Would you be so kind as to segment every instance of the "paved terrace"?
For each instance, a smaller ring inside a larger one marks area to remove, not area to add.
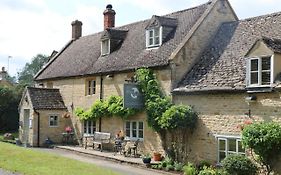
[[[84,147],[78,146],[72,146],[66,145],[68,146],[55,146],[56,149],[58,149],[70,151],[80,154],[94,157],[112,161],[118,163],[123,163],[134,166],[146,169],[150,171],[154,174],[158,174],[171,175],[182,174],[179,172],[170,172],[157,170],[149,168],[146,168],[146,165],[143,163],[141,158],[129,157],[125,157],[124,155],[120,155],[120,153],[118,153],[115,155],[114,156],[114,152],[109,152],[105,150],[102,152],[98,150],[95,150],[91,147],[86,148],[88,149],[84,149]],[[151,164],[157,164],[160,162],[158,161],[151,160]]]

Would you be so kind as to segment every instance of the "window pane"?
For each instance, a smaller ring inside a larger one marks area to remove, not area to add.
[[[87,121],[88,125],[88,129],[87,133],[89,134],[93,133],[91,131],[91,125],[92,121]]]
[[[133,130],[132,133],[133,135],[131,136],[136,138],[137,136],[137,130]]]
[[[130,137],[130,122],[126,122],[126,136],[129,137]]]
[[[224,152],[219,152],[219,162],[220,162],[226,157],[226,153]]]
[[[143,138],[143,130],[139,130],[139,138]]]
[[[96,81],[94,79],[92,82],[92,94],[95,94],[96,87],[95,89],[96,85]]]
[[[238,148],[238,152],[239,152],[242,153],[240,152],[245,153],[245,150],[242,146],[242,145],[241,141],[237,141],[238,146],[237,144]]]
[[[155,29],[154,30],[154,37],[160,36],[159,35],[159,28]]]
[[[134,130],[138,129],[137,128],[137,123],[136,122],[132,122],[133,131]]]
[[[92,94],[91,93],[91,81],[88,81],[88,95]]]
[[[262,58],[262,70],[270,70],[270,67],[271,63],[270,65],[271,61],[271,58],[269,57],[266,57]]]
[[[139,129],[142,130],[143,130],[143,122],[139,122]]]
[[[84,133],[87,133],[87,123],[88,122],[84,121]]]
[[[159,45],[159,37],[155,37],[155,45]]]
[[[149,37],[153,37],[153,30],[150,30],[149,33]]]
[[[252,72],[251,75],[251,82],[249,83],[254,84],[258,84],[258,72]]]
[[[221,150],[225,151],[225,149],[226,141],[224,140],[219,140],[219,150]]]
[[[149,45],[153,45],[153,38],[150,38],[149,41]]]
[[[262,72],[262,85],[266,85],[270,84],[270,72]]]
[[[229,139],[228,142],[228,150],[234,152],[236,152],[236,139]]]
[[[105,54],[109,53],[109,40],[104,40],[106,41],[102,41],[102,54]]]
[[[254,59],[252,60],[251,61],[251,71],[258,71],[258,59]]]

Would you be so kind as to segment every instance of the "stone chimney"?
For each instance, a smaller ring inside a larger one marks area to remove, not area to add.
[[[71,23],[72,27],[72,39],[75,40],[81,37],[82,35],[82,22],[77,20],[76,20]]]
[[[112,9],[112,5],[110,4],[109,3],[106,7],[105,11],[103,12],[104,16],[104,30],[108,29],[109,28],[115,27],[115,14],[116,14],[114,10]]]

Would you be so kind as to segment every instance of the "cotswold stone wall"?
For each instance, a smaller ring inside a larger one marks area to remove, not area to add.
[[[276,92],[271,93],[261,93],[255,94],[257,97],[257,101],[249,103],[245,102],[246,93],[226,94],[210,94],[190,95],[180,96],[178,95],[174,96],[174,102],[178,104],[191,105],[199,114],[199,121],[197,127],[193,133],[188,136],[187,142],[188,158],[191,161],[210,160],[215,164],[217,161],[217,151],[218,149],[216,135],[236,136],[240,136],[241,132],[239,126],[246,120],[250,119],[254,121],[277,121],[281,123],[281,106],[280,93]],[[251,111],[251,118],[248,117],[249,108]]]
[[[100,92],[101,76],[91,77],[75,78],[58,80],[54,81],[44,82],[45,86],[48,83],[52,83],[54,88],[59,88],[66,106],[71,115],[72,126],[76,129],[78,138],[82,138],[83,130],[82,122],[74,114],[74,108],[81,107],[88,110],[95,101],[100,99],[100,94],[104,100],[112,95],[116,95],[123,96],[123,86],[126,81],[124,80],[129,80],[134,75],[133,71],[128,73],[124,73],[116,74],[109,78],[105,76],[101,77],[103,78],[102,95]],[[133,121],[144,121],[144,141],[140,143],[140,150],[143,152],[159,151],[163,153],[162,142],[158,134],[151,129],[147,125],[145,112],[139,114],[128,119],[128,120]],[[113,139],[119,130],[123,130],[125,133],[125,121],[117,117],[110,117],[112,118],[103,117],[101,124],[101,132],[110,132]],[[166,95],[170,95],[171,89],[171,73],[169,69],[163,69],[161,70],[155,70],[156,75],[162,88]],[[96,79],[96,93],[93,95],[86,95],[86,81],[90,79]],[[96,127],[98,131],[99,125],[99,121],[96,121]]]

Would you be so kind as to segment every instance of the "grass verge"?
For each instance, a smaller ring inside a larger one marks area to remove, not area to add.
[[[0,142],[0,167],[9,171],[16,172],[27,175],[75,175],[79,174],[88,175],[116,175],[118,174],[111,171],[103,169],[96,166],[92,164],[85,163],[70,159],[54,155],[55,154],[46,153],[30,149],[19,147],[11,144]]]

